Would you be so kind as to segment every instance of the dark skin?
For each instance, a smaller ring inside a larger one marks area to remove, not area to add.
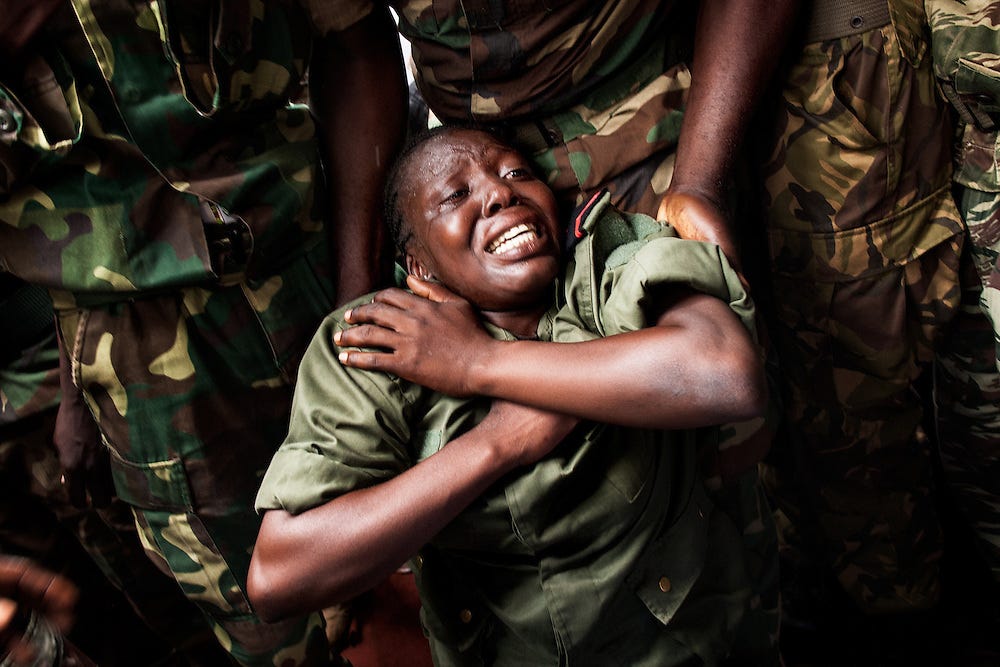
[[[673,178],[660,204],[657,218],[671,223],[682,237],[717,243],[738,269],[739,255],[730,225],[726,204],[730,171],[751,114],[774,69],[798,7],[796,0],[701,0],[695,35],[695,50],[692,63],[692,81],[679,142]],[[352,104],[340,105],[347,130],[341,137],[350,144],[362,134],[402,137],[407,98],[393,102],[394,74],[387,79],[384,69],[380,75],[356,78],[349,98]],[[363,143],[353,145],[358,150],[328,151],[332,156],[347,156],[348,198],[337,201],[354,201],[365,210],[375,211],[385,176],[384,165],[366,159],[354,164],[353,155],[366,156],[371,150]],[[391,21],[378,20],[368,23],[365,38],[356,44],[363,47],[379,41],[386,43],[398,37]],[[347,221],[357,226],[343,238],[347,243],[365,243],[376,235],[377,215]],[[398,51],[394,48],[388,51],[357,51],[352,61],[367,59],[400,72],[403,64],[389,66],[385,54]],[[339,290],[340,301],[366,292],[351,276],[342,276],[345,287]],[[331,179],[332,188],[340,187],[336,178]],[[375,13],[387,11],[381,5]]]
[[[15,626],[15,615],[20,607],[41,614],[61,633],[69,632],[74,619],[74,609],[79,596],[77,587],[67,579],[24,558],[0,555],[0,657],[7,650],[17,664],[32,664],[32,647],[21,641],[19,631]]]
[[[380,234],[381,192],[385,174],[402,142],[408,102],[407,86],[398,37],[387,8],[381,7],[345,31],[331,33],[317,40],[310,66],[310,81],[323,81],[323,86],[311,86],[310,105],[321,129],[332,218],[331,227],[335,252],[336,302],[343,303],[384,285],[386,276],[380,275],[384,242]]]
[[[674,174],[660,205],[657,218],[668,221],[682,237],[718,244],[733,264],[739,269],[740,259],[726,210],[726,190],[731,168],[756,102],[770,79],[798,8],[795,0],[748,0],[741,2],[706,0],[701,3],[696,30],[691,86],[678,146]],[[724,48],[720,48],[720,36],[726,36]]]
[[[278,509],[266,512],[255,549],[248,581],[250,598],[263,618],[273,619],[352,597],[381,581],[505,473],[543,458],[581,418],[637,426],[678,428],[744,419],[760,414],[765,394],[762,371],[751,338],[725,303],[702,295],[684,294],[675,298],[648,329],[582,343],[495,342],[482,327],[481,319],[524,335],[532,335],[549,304],[552,284],[559,267],[558,226],[551,191],[530,173],[522,156],[481,132],[453,131],[431,141],[413,162],[403,204],[413,236],[406,260],[414,295],[395,288],[379,292],[372,303],[351,310],[348,320],[355,325],[338,336],[339,346],[377,346],[382,352],[342,351],[344,365],[390,372],[452,395],[492,395],[497,401],[482,424],[392,480],[347,494],[296,516]]]

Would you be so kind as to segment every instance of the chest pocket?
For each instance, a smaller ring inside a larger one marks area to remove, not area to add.
[[[236,112],[248,109],[275,110],[301,94],[311,46],[311,31],[306,16],[283,3],[260,0],[217,0],[206,2],[191,2],[187,0],[166,0],[157,4],[161,40],[175,67],[185,97],[202,114],[208,116],[223,112]]]

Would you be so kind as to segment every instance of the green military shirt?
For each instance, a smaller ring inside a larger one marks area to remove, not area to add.
[[[102,294],[112,298],[215,281],[229,271],[256,274],[279,265],[318,243],[323,224],[317,194],[319,156],[313,123],[305,106],[288,102],[300,94],[314,29],[306,14],[288,5],[257,0],[233,0],[217,13],[212,3],[75,0],[52,19],[26,55],[25,66],[0,78],[0,267],[32,283],[73,293]]]
[[[750,593],[739,534],[732,522],[711,506],[695,464],[699,432],[657,431],[584,423],[546,458],[501,480],[430,541],[414,559],[423,606],[422,615],[438,665],[527,665],[588,664],[669,665],[692,652],[711,662],[724,655]],[[325,320],[301,365],[289,435],[270,465],[257,498],[258,510],[281,508],[296,514],[353,490],[375,485],[408,469],[475,425],[489,409],[490,399],[454,399],[389,375],[341,366],[332,340],[334,332],[345,327],[342,308]],[[575,341],[648,327],[643,305],[660,288],[682,284],[724,299],[752,329],[752,305],[738,278],[715,246],[678,239],[673,230],[644,216],[619,214],[603,195],[573,227],[583,233],[554,297],[555,303],[537,328],[541,340]],[[507,331],[493,330],[496,337],[511,338]]]

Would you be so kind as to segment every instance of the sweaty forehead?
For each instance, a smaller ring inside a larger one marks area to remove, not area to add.
[[[487,165],[501,156],[516,152],[487,133],[475,131],[457,130],[433,137],[418,152],[411,163],[411,174],[425,184],[431,184],[450,177],[476,165]]]

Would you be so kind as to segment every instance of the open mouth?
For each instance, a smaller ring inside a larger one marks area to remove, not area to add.
[[[513,251],[539,238],[538,230],[534,225],[530,225],[525,223],[521,223],[513,227],[499,236],[486,247],[486,252],[492,254],[502,254]]]

